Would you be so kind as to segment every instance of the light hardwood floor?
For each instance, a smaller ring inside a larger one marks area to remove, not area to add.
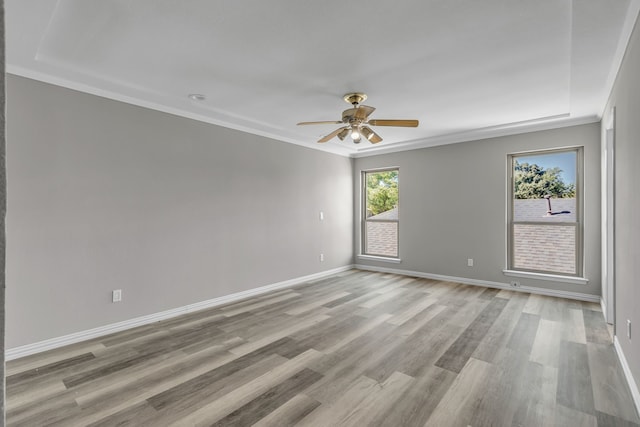
[[[214,309],[209,309],[7,363],[7,420],[9,425],[180,426],[289,426],[638,426],[639,421],[598,305],[530,294],[354,270],[334,276]]]

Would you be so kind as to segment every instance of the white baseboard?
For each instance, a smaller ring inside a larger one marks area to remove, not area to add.
[[[191,312],[226,304],[269,292],[275,290],[294,286],[352,269],[353,265],[345,266],[264,286],[191,304],[176,308],[111,324],[42,341],[9,349],[5,353],[5,360],[12,360],[34,354],[106,335],[116,332],[171,318]]]
[[[589,294],[525,286],[513,287],[507,283],[482,280],[442,275],[413,271],[365,265],[356,264],[354,268],[364,270],[391,273],[409,276],[466,284],[517,291],[543,295],[552,296],[597,303],[600,302],[600,296]]]
[[[624,374],[630,389],[633,401],[634,401],[638,415],[640,416],[640,391],[636,382],[635,381],[630,368],[628,364],[625,356],[618,339],[617,336],[614,336],[614,346],[620,362],[622,366]]]

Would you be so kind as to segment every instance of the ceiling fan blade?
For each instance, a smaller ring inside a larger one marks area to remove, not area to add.
[[[418,120],[396,120],[376,119],[372,119],[366,123],[373,126],[386,126],[407,127],[416,127],[420,124]]]
[[[314,121],[312,122],[300,122],[296,124],[299,125],[307,125],[326,124],[340,124],[344,122],[340,121]]]
[[[316,142],[321,143],[323,143],[328,141],[335,137],[342,131],[345,129],[348,129],[348,126],[346,126],[337,129],[331,133],[325,136]]]
[[[355,112],[355,118],[363,120],[367,118],[375,109],[376,108],[364,105],[358,105],[358,106]]]
[[[362,126],[362,133],[372,144],[376,144],[382,141],[383,139],[374,131],[369,127],[367,126]]]

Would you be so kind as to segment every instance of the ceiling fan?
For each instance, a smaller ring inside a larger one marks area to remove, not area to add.
[[[419,120],[408,120],[368,119],[369,115],[376,109],[373,107],[359,104],[367,99],[367,95],[363,93],[350,93],[343,96],[343,99],[354,107],[343,111],[341,121],[326,121],[304,122],[297,123],[297,125],[336,124],[345,124],[345,126],[339,128],[317,141],[319,143],[327,142],[336,136],[343,141],[349,134],[355,144],[360,143],[363,135],[370,143],[375,144],[381,142],[382,138],[369,127],[372,126],[414,127],[418,126]]]

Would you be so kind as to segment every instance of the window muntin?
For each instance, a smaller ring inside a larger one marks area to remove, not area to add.
[[[399,223],[398,216],[399,188],[398,187],[399,171],[397,168],[362,172],[363,202],[362,254],[367,255],[397,258],[399,253],[398,248]]]
[[[582,276],[582,180],[582,148],[567,149],[515,154],[509,156],[510,179],[509,186],[509,240],[508,269],[514,270],[574,276]]]

